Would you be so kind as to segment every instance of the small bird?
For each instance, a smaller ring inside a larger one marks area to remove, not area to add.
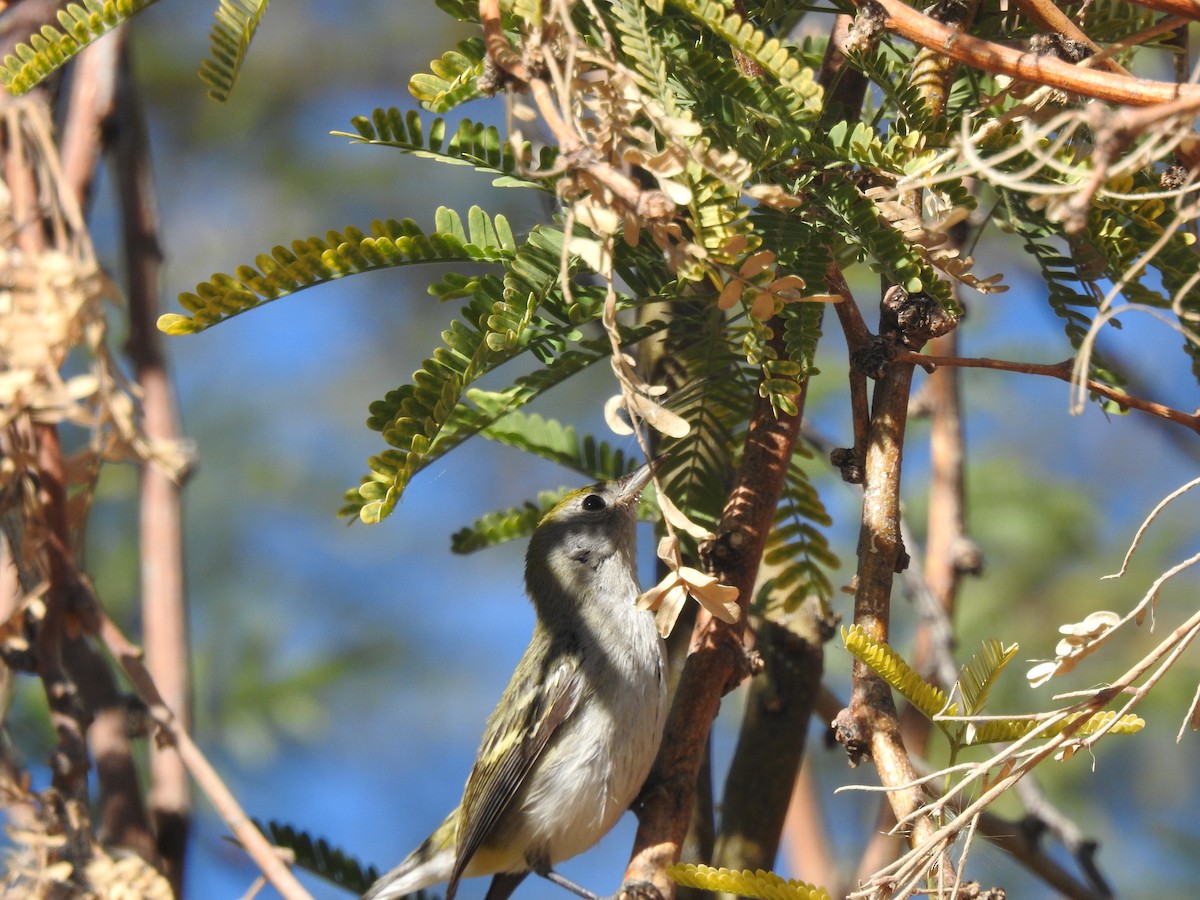
[[[554,865],[589,849],[606,834],[635,799],[647,777],[661,741],[667,712],[665,651],[652,613],[637,608],[636,523],[637,500],[652,475],[649,463],[626,476],[572,492],[543,517],[531,537],[526,556],[525,581],[537,617],[531,641],[489,720],[460,804],[421,846],[373,885],[362,900],[391,900],[426,886],[446,882],[445,900],[453,900],[461,878],[494,874],[486,900],[505,900],[530,871],[586,894],[552,871]]]

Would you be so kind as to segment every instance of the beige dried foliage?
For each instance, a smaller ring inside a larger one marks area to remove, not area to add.
[[[895,199],[895,188],[876,186],[865,191],[864,195],[874,202],[877,212],[920,252],[927,262],[953,280],[986,294],[1002,293],[1009,289],[1001,283],[1003,275],[996,274],[981,278],[970,272],[975,262],[972,256],[962,257],[957,247],[948,246],[950,229],[966,215],[966,211],[952,208],[941,221],[931,223],[913,214],[907,206]]]
[[[174,900],[170,884],[160,872],[135,853],[111,856],[101,850],[97,850],[92,860],[86,867],[86,876],[96,900]]]
[[[658,557],[665,565],[668,571],[660,582],[640,595],[637,602],[639,608],[655,611],[656,624],[664,638],[670,634],[688,597],[692,597],[713,616],[727,623],[734,623],[740,618],[741,610],[737,601],[740,593],[736,587],[719,583],[716,577],[683,563],[678,538],[668,534],[661,539],[658,548]]]
[[[150,442],[141,430],[135,389],[122,375],[109,349],[106,312],[117,294],[96,261],[82,214],[64,181],[48,115],[40,102],[9,100],[2,123],[12,158],[26,159],[33,184],[24,193],[0,181],[0,231],[6,236],[0,251],[0,449],[5,463],[0,468],[0,510],[25,521],[25,543],[36,543],[38,501],[29,488],[37,473],[33,433],[36,424],[72,424],[89,436],[83,447],[65,461],[73,524],[81,523],[101,461],[155,461],[178,479],[189,465],[188,453],[180,446]],[[27,203],[17,199],[28,193],[33,195]]]
[[[1061,625],[1058,631],[1065,636],[1057,643],[1055,660],[1040,662],[1029,670],[1026,677],[1032,687],[1037,687],[1056,677],[1072,670],[1078,662],[1095,651],[1122,622],[1121,616],[1112,611],[1098,611],[1090,614],[1080,622]]]

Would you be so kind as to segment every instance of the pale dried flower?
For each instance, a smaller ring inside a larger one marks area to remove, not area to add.
[[[664,637],[670,634],[688,596],[692,597],[714,616],[727,623],[737,622],[741,614],[737,599],[740,593],[736,587],[720,584],[716,577],[689,566],[683,565],[677,537],[668,535],[659,542],[658,557],[668,566],[669,572],[657,585],[642,593],[638,600],[637,607],[656,611],[656,625]]]
[[[1056,656],[1054,660],[1040,662],[1027,672],[1026,677],[1032,687],[1038,687],[1052,678],[1072,670],[1080,660],[1094,652],[1123,621],[1117,613],[1109,611],[1095,611],[1080,622],[1060,626],[1059,631],[1066,636],[1056,645]]]

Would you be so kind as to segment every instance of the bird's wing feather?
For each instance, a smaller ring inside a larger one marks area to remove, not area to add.
[[[499,707],[489,722],[479,755],[465,788],[456,844],[456,860],[449,885],[456,885],[476,851],[486,843],[495,826],[520,791],[529,773],[555,732],[577,707],[582,691],[582,681],[577,657],[560,657],[544,681],[534,676],[516,687],[516,702]],[[513,738],[524,733],[524,739]]]

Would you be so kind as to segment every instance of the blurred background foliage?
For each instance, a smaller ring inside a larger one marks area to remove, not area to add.
[[[477,516],[572,479],[505,447],[468,444],[417,478],[398,513],[378,527],[348,526],[334,514],[379,439],[364,427],[367,403],[406,380],[433,342],[442,321],[425,289],[440,271],[423,267],[355,277],[287,299],[200,335],[167,340],[187,431],[200,464],[187,490],[187,570],[195,655],[197,734],[252,816],[290,821],[384,868],[414,847],[459,795],[484,720],[524,643],[533,618],[521,594],[521,547],[498,547],[464,558],[449,554],[449,534]],[[439,204],[463,211],[476,202],[524,231],[547,212],[534,192],[493,190],[487,177],[329,136],[374,107],[413,108],[406,79],[468,33],[431,4],[370,0],[293,0],[270,10],[229,104],[210,102],[194,71],[206,52],[212,3],[161,2],[134,21],[133,51],[149,110],[167,262],[163,310],[174,311],[173,295],[292,238],[405,215],[427,226]],[[1141,416],[1107,417],[1094,406],[1073,419],[1063,383],[970,370],[964,374],[970,530],[987,558],[985,577],[966,583],[958,614],[963,658],[985,638],[1021,643],[1020,660],[1052,657],[1058,626],[1100,608],[1127,609],[1161,570],[1194,552],[1197,497],[1185,497],[1153,528],[1125,579],[1109,582],[1139,521],[1162,496],[1195,475],[1200,452],[1194,438]],[[1200,870],[1191,851],[1200,839],[1194,735],[1174,738],[1200,670],[1189,656],[1139,710],[1149,723],[1142,735],[1104,743],[1100,757],[1041,769],[1049,796],[1100,842],[1101,868],[1125,896],[1185,896]],[[1012,292],[972,301],[961,332],[962,354],[1050,362],[1070,354],[1036,275],[991,245],[978,269],[1005,272]],[[109,609],[131,617],[136,587],[132,470],[110,466],[102,481],[90,528],[87,564]],[[1150,321],[1126,320],[1116,350],[1139,393],[1184,410],[1199,405],[1176,335]],[[847,769],[841,749],[816,742],[808,760],[820,777],[838,859],[852,867],[874,814],[872,799],[831,789],[872,775]],[[202,804],[189,864],[190,897],[240,897],[255,874]],[[839,443],[848,443],[843,340],[828,326],[809,405],[810,427]],[[834,518],[831,537],[843,562],[853,560],[858,494],[818,458],[811,474]],[[599,370],[546,398],[540,410],[601,431],[600,406],[612,389]],[[632,830],[629,822],[563,873],[605,893],[623,866]],[[924,510],[922,432],[914,426],[905,458],[907,513],[919,536]],[[1015,665],[993,694],[994,712],[1051,707],[1051,696],[1032,696]],[[101,186],[94,228],[100,256],[116,268],[112,196]],[[1045,890],[990,850],[991,881],[1024,898]],[[739,716],[736,694],[727,700],[713,741],[716,771],[727,762]],[[1093,685],[1118,675],[1108,652],[1085,662],[1056,689]],[[1160,607],[1173,610],[1196,597],[1196,576],[1187,574],[1164,590]],[[827,654],[828,683],[845,696],[850,658],[834,644]],[[1128,663],[1159,639],[1147,626],[1121,638]],[[23,722],[13,733],[23,747],[50,746],[41,723]],[[902,648],[915,613],[900,605],[894,642]],[[500,106],[474,104],[470,116],[500,125]],[[521,897],[559,896],[556,888],[531,880]],[[346,896],[330,886],[311,884],[316,897]],[[878,289],[866,278],[851,285],[864,298]]]

